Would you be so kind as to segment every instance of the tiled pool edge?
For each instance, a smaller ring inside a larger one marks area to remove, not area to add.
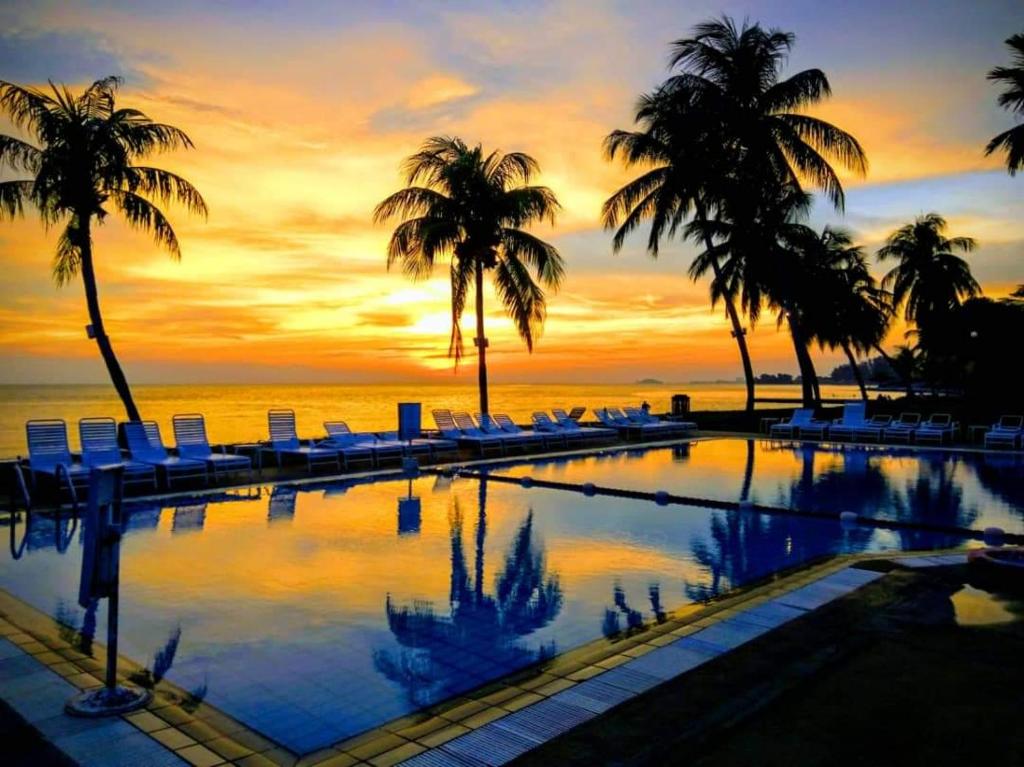
[[[124,738],[130,749],[143,749],[140,733],[169,761],[153,758],[152,764],[190,764],[206,767],[225,764],[342,767],[359,763],[385,767],[407,761],[411,764],[501,764],[624,701],[697,666],[880,577],[882,573],[850,569],[859,561],[891,561],[910,567],[935,566],[965,561],[963,550],[953,554],[929,552],[899,556],[868,554],[842,556],[793,572],[706,605],[690,605],[673,612],[667,620],[615,641],[598,640],[557,656],[538,669],[525,670],[466,695],[391,722],[325,749],[299,757],[206,705],[193,716],[172,703],[161,691],[147,710],[105,721],[121,723],[108,736]],[[45,686],[59,688],[60,704],[74,690],[98,685],[99,662],[76,651],[58,635],[53,619],[0,589],[0,647],[15,647],[18,663],[35,663],[54,679]],[[508,758],[480,759],[481,747]],[[11,701],[0,670],[0,697]],[[29,705],[52,705],[52,700],[33,697]],[[111,761],[91,760],[87,764],[121,764],[112,757]],[[77,722],[57,713],[53,722]],[[126,658],[122,670],[139,668]],[[59,737],[43,733],[56,744]]]

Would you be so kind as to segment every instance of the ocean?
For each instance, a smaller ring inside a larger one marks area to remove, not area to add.
[[[377,431],[396,428],[398,401],[422,402],[425,426],[432,426],[431,408],[475,411],[479,408],[476,386],[453,382],[362,385],[248,385],[134,385],[133,392],[143,417],[158,421],[166,444],[173,444],[172,415],[182,413],[204,413],[211,443],[256,441],[267,437],[266,410],[273,408],[291,408],[296,411],[299,434],[304,438],[322,436],[324,420],[345,420],[353,430]],[[689,393],[693,410],[726,410],[743,408],[746,391],[741,383],[627,384],[544,384],[493,384],[490,388],[491,412],[508,413],[516,422],[529,423],[532,411],[579,406],[593,407],[651,404],[653,412],[668,412],[672,394]],[[73,448],[78,448],[77,420],[84,417],[109,416],[122,421],[125,412],[110,385],[0,385],[0,458],[26,454],[24,423],[29,419],[64,419],[69,425],[69,437]],[[837,400],[858,398],[857,387],[822,385],[822,398]],[[799,386],[767,386],[760,389],[759,396],[799,398]]]

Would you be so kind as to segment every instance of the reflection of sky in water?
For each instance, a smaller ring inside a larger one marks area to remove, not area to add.
[[[544,657],[601,637],[603,632],[684,604],[826,553],[901,547],[898,535],[785,516],[762,516],[607,498],[493,482],[423,477],[416,480],[299,488],[278,487],[262,497],[133,509],[121,550],[121,649],[128,656],[146,663],[180,625],[182,639],[167,679],[189,690],[207,686],[207,701],[296,751],[307,752],[488,681]],[[14,530],[14,550],[0,555],[0,585],[44,611],[84,618],[75,603],[81,556],[80,530],[41,517]],[[104,642],[105,606],[99,606],[97,641]],[[620,461],[618,476],[644,463]],[[742,461],[727,482],[742,484]],[[649,460],[661,464],[664,454],[656,451]],[[691,456],[701,455],[704,444],[691,448]]]
[[[828,446],[771,443],[765,440],[708,439],[675,448],[625,451],[600,456],[548,461],[540,465],[519,465],[497,471],[508,474],[571,483],[591,482],[598,486],[653,492],[663,490],[689,497],[733,501],[745,498],[759,504],[836,512],[853,511],[864,515],[981,529],[994,524],[1010,532],[1024,532],[1024,456],[1017,454],[980,454],[856,445]]]

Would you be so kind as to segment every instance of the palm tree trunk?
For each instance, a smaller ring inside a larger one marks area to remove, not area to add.
[[[745,336],[746,332],[741,323],[740,318],[732,298],[728,296],[724,296],[726,311],[732,326],[732,335],[736,340],[741,358],[744,374],[746,389],[746,410],[749,414],[754,410],[755,388],[753,369]],[[716,259],[711,259],[712,269],[716,280],[721,279],[721,268]],[[697,204],[697,218],[704,224],[707,220],[706,213],[702,204]],[[709,235],[705,233],[704,242],[706,249],[710,252],[713,248],[713,244]]]
[[[477,259],[475,280],[476,294],[476,343],[478,350],[478,383],[480,403],[480,412],[485,415],[489,413],[488,390],[486,362],[486,354],[487,342],[484,331],[483,281],[484,275],[482,260]]]
[[[808,346],[798,322],[794,321],[791,314],[787,314],[787,319],[801,376],[803,407],[813,407],[820,397],[815,395],[815,389],[817,378],[815,369],[808,350]]]
[[[848,343],[842,342],[841,346],[849,361],[855,378],[860,390],[862,399],[866,403],[868,400],[868,396],[863,375]]]
[[[124,406],[129,421],[140,421],[141,417],[134,401],[127,381],[104,328],[99,302],[91,249],[90,217],[86,215],[79,215],[78,240],[77,244],[80,254],[82,279],[85,290],[88,312],[93,334],[113,385]]]

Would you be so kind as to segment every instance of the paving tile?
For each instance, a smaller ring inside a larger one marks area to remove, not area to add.
[[[148,711],[139,711],[124,716],[124,719],[143,732],[150,732],[167,728],[167,722]]]
[[[5,660],[8,658],[17,657],[23,654],[23,652],[20,647],[4,638],[5,639],[0,639],[0,660]]]
[[[738,623],[728,619],[716,624],[693,636],[694,639],[717,645],[729,650],[733,649],[760,636],[768,630],[764,627],[746,623]]]
[[[273,761],[260,754],[251,754],[251,755],[244,757],[235,763],[240,767],[277,767],[277,764]]]
[[[450,725],[422,736],[416,739],[416,741],[430,748],[435,748],[453,739],[469,732],[470,730],[460,724],[450,724]]]
[[[166,728],[150,732],[149,735],[162,744],[173,750],[197,744],[195,740],[174,728]]]
[[[354,747],[344,747],[343,750],[362,760],[366,760],[409,742],[405,739],[391,733],[384,732],[366,742]]]
[[[194,745],[176,751],[177,755],[195,767],[214,767],[217,765],[224,764],[224,758],[218,754],[202,745]]]
[[[460,724],[470,729],[476,729],[509,714],[508,710],[498,707],[492,707],[479,712],[468,717],[460,721]]]
[[[774,602],[767,602],[741,612],[735,617],[736,621],[745,622],[763,626],[767,628],[775,628],[806,614],[806,610]]]
[[[811,584],[774,598],[776,603],[809,610],[814,610],[842,596],[846,593],[820,584]]]
[[[425,751],[425,747],[415,743],[406,743],[404,745],[373,758],[368,761],[375,767],[392,767],[405,761]]]
[[[575,685],[572,680],[564,679],[557,679],[534,689],[533,692],[540,695],[549,696]]]
[[[533,704],[539,702],[545,698],[534,692],[525,691],[515,698],[511,699],[500,704],[500,707],[508,711],[516,711]]]
[[[236,760],[253,753],[251,749],[239,744],[231,737],[226,736],[206,742],[204,745],[217,753],[227,760]]]

